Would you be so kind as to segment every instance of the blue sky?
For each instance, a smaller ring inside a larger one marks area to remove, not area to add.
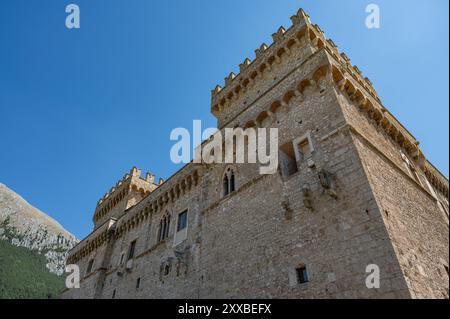
[[[215,121],[209,111],[210,90],[232,71],[237,72],[239,64],[247,57],[254,59],[254,51],[262,42],[271,43],[271,36],[281,25],[290,26],[289,18],[302,6],[325,32],[373,82],[385,106],[415,135],[428,158],[448,177],[449,89],[448,0],[397,0],[393,1],[331,0],[192,0],[188,1],[112,0],[1,0],[0,8],[0,181],[19,193],[32,204],[55,218],[78,237],[82,238],[92,230],[92,214],[98,199],[135,165],[160,177],[167,178],[180,167],[170,162],[170,131],[177,127],[191,128],[193,119],[201,119],[204,126],[215,127]],[[72,2],[79,5],[81,12],[81,30],[68,30],[65,26],[65,6]],[[365,28],[365,6],[370,3],[379,4],[381,11],[381,28],[377,30]]]

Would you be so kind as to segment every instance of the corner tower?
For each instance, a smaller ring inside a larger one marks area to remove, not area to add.
[[[125,174],[123,178],[116,183],[98,202],[93,215],[94,229],[96,229],[112,218],[118,218],[125,213],[128,209],[141,201],[145,197],[156,189],[159,185],[154,183],[154,175],[150,173],[145,174],[145,178],[141,177],[141,170],[135,167],[133,167],[129,173]]]
[[[318,252],[324,253],[327,248],[317,244],[299,243],[301,250],[293,249],[286,254],[298,254],[319,271],[311,276],[320,276],[328,272],[343,277],[348,276],[348,269],[359,269],[346,285],[354,292],[342,291],[343,281],[337,296],[377,296],[404,298],[448,298],[448,284],[449,192],[448,179],[426,159],[419,142],[383,104],[371,82],[350,59],[346,54],[339,51],[335,43],[327,37],[318,25],[312,24],[307,14],[301,9],[291,18],[292,26],[287,29],[281,27],[273,35],[273,43],[269,46],[263,43],[255,52],[257,57],[251,62],[248,58],[239,66],[240,74],[230,73],[223,87],[219,85],[212,91],[211,111],[217,119],[219,129],[238,127],[279,128],[281,182],[274,178],[268,189],[274,190],[278,181],[283,206],[297,205],[299,214],[306,208],[314,208],[314,215],[302,215],[301,224],[311,227],[331,227],[320,237],[320,242],[334,242],[334,250],[328,252],[336,261],[344,257],[347,251],[357,250],[349,264],[341,263],[334,268],[335,261],[324,258],[316,260]],[[376,264],[384,270],[383,289],[375,293],[364,286],[364,268],[370,264]],[[250,169],[240,171],[236,184],[242,184],[247,177],[241,177]],[[260,215],[265,198],[256,205]],[[235,211],[242,209],[242,202],[229,209]],[[328,291],[325,283],[319,294]],[[310,147],[303,153],[304,141]],[[270,207],[269,212],[277,211],[277,207]],[[337,188],[330,192],[333,182]],[[251,206],[249,198],[244,207]],[[361,241],[354,246],[356,237]],[[238,238],[241,244],[245,238]],[[303,234],[296,229],[295,234]],[[324,194],[330,195],[331,201]],[[287,238],[286,247],[290,244]]]

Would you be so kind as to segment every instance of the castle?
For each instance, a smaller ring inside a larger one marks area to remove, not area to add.
[[[258,47],[255,60],[244,59],[238,75],[232,73],[226,78],[224,87],[218,86],[212,91],[211,110],[218,122],[218,129],[233,128],[271,127],[279,129],[279,168],[277,174],[261,175],[257,164],[188,164],[166,181],[155,182],[152,173],[141,178],[141,171],[135,167],[98,202],[93,216],[94,230],[71,251],[67,263],[79,265],[81,274],[81,289],[65,289],[62,298],[449,298],[449,225],[448,180],[426,159],[413,135],[383,106],[369,79],[365,77],[301,9],[292,19],[292,26],[288,29],[281,27],[273,36],[273,44]],[[379,288],[367,287],[368,265],[378,266],[380,277]]]

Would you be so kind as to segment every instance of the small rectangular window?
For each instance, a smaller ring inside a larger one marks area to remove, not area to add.
[[[305,266],[301,266],[303,267],[299,267],[296,269],[298,282],[299,284],[303,284],[309,282],[309,280],[307,270]]]
[[[187,210],[178,215],[178,221],[177,228],[177,232],[182,230],[186,228],[187,226]]]
[[[133,241],[130,245],[128,257],[128,260],[130,260],[134,258],[135,251],[136,241],[137,240]]]

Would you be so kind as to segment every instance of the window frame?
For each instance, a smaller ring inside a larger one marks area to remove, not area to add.
[[[303,285],[308,283],[310,282],[309,275],[307,269],[308,268],[304,265],[301,265],[296,268],[297,283],[300,285]]]
[[[177,223],[177,232],[178,232],[182,231],[188,227],[188,211],[187,209],[178,214]],[[181,221],[184,220],[184,224],[182,228],[180,228],[181,226]],[[184,219],[180,219],[181,216],[184,216]]]

